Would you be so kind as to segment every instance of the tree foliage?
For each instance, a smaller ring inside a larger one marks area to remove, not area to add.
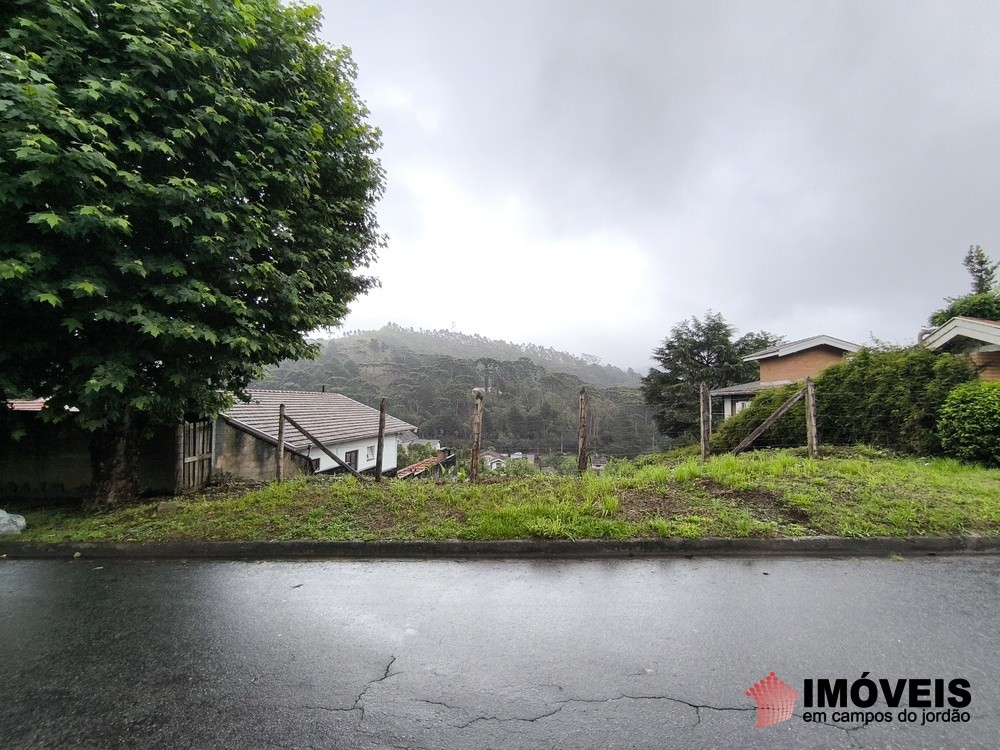
[[[680,322],[672,328],[670,334],[652,354],[662,369],[652,368],[642,382],[642,390],[646,403],[654,407],[654,417],[661,432],[669,437],[680,440],[689,439],[696,435],[699,416],[699,400],[700,384],[705,381],[711,389],[757,380],[759,368],[755,362],[743,362],[742,357],[778,343],[781,337],[763,331],[750,333],[736,339],[736,328],[726,322],[721,314],[708,311],[703,320],[696,317]]]
[[[993,292],[983,292],[983,293],[967,295],[951,301],[947,307],[932,314],[930,321],[932,325],[942,325],[952,318],[958,316],[972,317],[1000,321],[1000,294]]]
[[[624,370],[609,364],[602,364],[599,358],[592,355],[577,356],[535,344],[518,344],[453,330],[414,329],[390,323],[377,330],[348,332],[351,337],[375,341],[390,347],[410,349],[415,352],[473,360],[511,362],[526,359],[550,372],[564,373],[578,377],[582,381],[601,387],[627,386],[638,387],[641,377],[630,368]]]
[[[358,271],[369,264],[380,241],[373,206],[382,189],[382,171],[374,155],[380,141],[353,86],[354,66],[346,50],[323,47],[317,40],[318,10],[283,6],[276,0],[73,0],[7,0],[0,11],[0,300],[5,315],[0,334],[0,393],[23,389],[50,399],[50,416],[62,417],[71,406],[80,425],[98,431],[97,451],[113,467],[144,420],[176,421],[186,414],[211,415],[259,374],[263,365],[313,353],[303,334],[343,318],[349,302],[374,282]]]
[[[987,254],[978,244],[970,247],[963,260],[963,264],[970,274],[972,281],[972,294],[979,294],[993,290],[996,284],[996,273],[1000,263],[992,261]]]

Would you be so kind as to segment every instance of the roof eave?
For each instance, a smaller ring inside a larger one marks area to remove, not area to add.
[[[853,353],[861,349],[860,345],[830,336],[822,335],[776,347],[772,347],[744,356],[741,360],[745,362],[757,361],[777,357],[786,356],[821,346],[828,346],[839,349],[846,353]]]
[[[1000,323],[974,318],[956,316],[925,336],[921,343],[928,348],[936,350],[946,346],[957,338],[965,338],[992,345],[1000,345]]]

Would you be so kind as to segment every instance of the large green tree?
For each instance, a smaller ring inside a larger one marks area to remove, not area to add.
[[[216,413],[269,364],[314,353],[304,334],[342,319],[350,301],[374,284],[363,272],[381,242],[373,209],[384,180],[375,154],[380,139],[354,89],[354,66],[346,49],[330,49],[318,41],[319,14],[316,8],[284,6],[275,0],[7,0],[0,5],[0,362],[0,394],[26,390],[49,399],[50,417],[64,417],[69,406],[80,425],[93,431],[94,503],[116,503],[136,495],[135,446],[145,425]]]
[[[700,384],[705,381],[711,389],[751,381],[758,377],[759,367],[755,362],[743,362],[741,357],[779,343],[781,338],[767,332],[750,332],[736,339],[737,330],[725,320],[721,314],[708,311],[703,319],[693,317],[674,326],[669,335],[652,353],[661,368],[652,368],[642,382],[642,390],[646,403],[653,407],[655,424],[665,436],[681,441],[691,439],[698,433]]]

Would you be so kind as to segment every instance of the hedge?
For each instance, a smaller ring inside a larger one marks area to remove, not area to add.
[[[863,349],[821,372],[815,379],[818,429],[821,444],[868,444],[916,454],[933,454],[942,452],[936,429],[938,413],[952,389],[976,378],[976,370],[965,357],[915,347],[906,349]],[[748,408],[723,423],[712,438],[711,449],[718,452],[731,450],[785,400],[803,386],[797,384],[759,393]],[[759,438],[754,447],[805,445],[805,405],[800,403]]]
[[[954,389],[948,396],[940,411],[937,432],[942,448],[946,454],[964,460],[1000,466],[1000,381],[985,381],[964,384]]]

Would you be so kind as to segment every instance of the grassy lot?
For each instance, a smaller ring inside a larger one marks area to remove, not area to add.
[[[88,515],[67,509],[25,512],[29,529],[18,538],[24,541],[272,540],[311,539],[315,540],[576,538],[801,536],[806,535],[874,536],[1000,534],[1000,472],[939,459],[895,458],[862,448],[834,451],[814,461],[794,451],[762,451],[739,456],[715,456],[707,463],[678,455],[648,456],[634,462],[613,463],[601,476],[565,477],[540,475],[478,484],[395,479],[381,484],[346,477],[299,479],[247,492],[191,496],[179,501],[151,502],[112,513]]]

